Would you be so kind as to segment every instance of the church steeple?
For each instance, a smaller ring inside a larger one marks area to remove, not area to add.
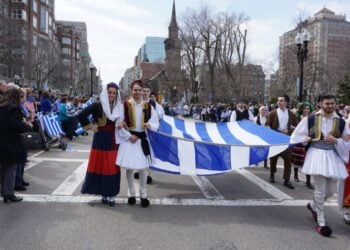
[[[176,17],[176,13],[175,0],[173,1],[172,14],[171,19],[169,27],[169,38],[176,39],[178,38],[178,31],[179,29],[177,23]]]

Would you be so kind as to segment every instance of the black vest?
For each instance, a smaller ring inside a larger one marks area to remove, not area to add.
[[[249,113],[247,109],[243,109],[245,110],[242,112],[240,110],[236,109],[236,121],[240,121],[244,119],[249,120]]]

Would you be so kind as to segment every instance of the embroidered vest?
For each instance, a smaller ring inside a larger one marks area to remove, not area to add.
[[[321,130],[322,121],[322,117],[321,114],[313,114],[308,117],[308,132],[313,141],[318,141],[324,138],[323,137]],[[335,118],[334,120],[333,118],[333,124],[332,128],[331,133],[335,138],[340,138],[342,134],[345,127],[345,122],[344,120],[339,118]]]
[[[136,119],[135,106],[135,102],[131,100],[124,102],[124,109],[125,117],[125,121],[129,129],[131,130],[135,129],[136,125],[135,121]],[[146,102],[143,102],[142,105],[142,126],[144,129],[144,124],[148,122],[151,117],[151,108],[152,108],[150,104]]]
[[[236,121],[240,121],[244,119],[249,120],[249,113],[247,109],[244,109],[242,113],[240,110],[236,109]]]

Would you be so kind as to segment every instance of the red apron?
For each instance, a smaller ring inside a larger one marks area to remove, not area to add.
[[[349,176],[345,179],[344,184],[344,206],[350,207],[350,161],[346,166],[347,170],[349,174]]]

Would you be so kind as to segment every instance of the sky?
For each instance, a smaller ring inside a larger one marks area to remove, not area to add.
[[[146,36],[168,37],[168,27],[170,20],[173,0],[55,0],[55,20],[81,21],[86,22],[88,33],[89,51],[94,64],[99,70],[104,83],[112,82],[119,82],[127,68],[133,66],[134,59]],[[337,14],[345,14],[350,22],[350,0],[175,0],[178,23],[187,9],[196,9],[203,3],[207,4],[215,11],[222,11],[242,13],[249,17],[247,54],[249,62],[262,65],[267,75],[275,68],[278,60],[278,54],[279,36],[295,27],[297,17],[301,14],[306,17],[312,16],[324,7],[332,10]]]

